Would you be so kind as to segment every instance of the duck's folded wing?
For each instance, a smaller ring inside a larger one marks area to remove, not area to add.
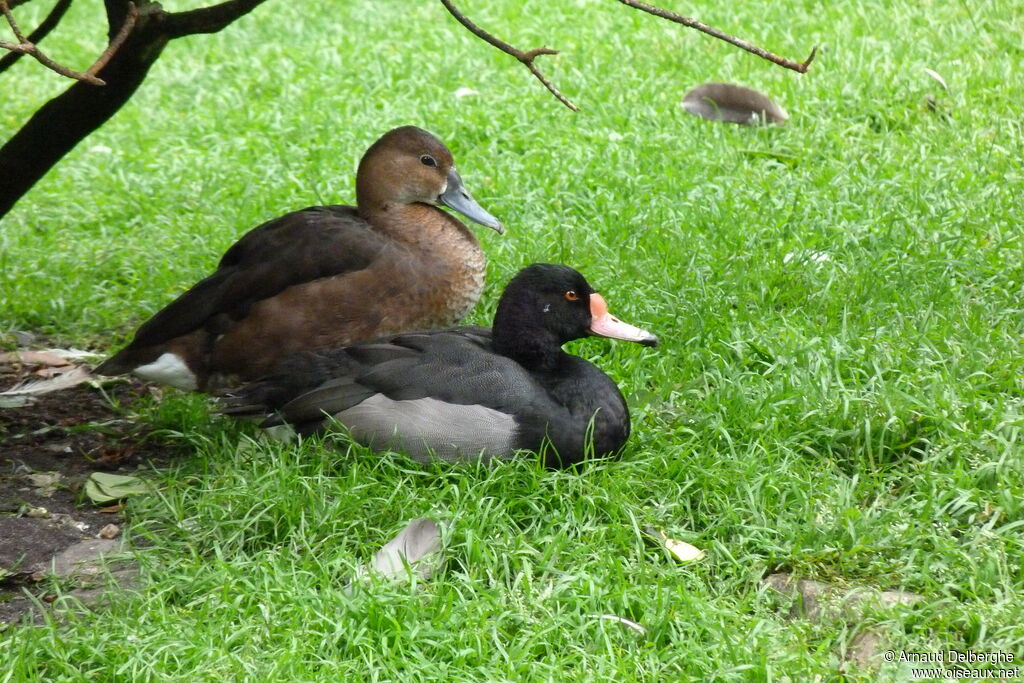
[[[216,327],[241,318],[255,302],[271,297],[296,284],[357,271],[367,267],[384,246],[384,240],[369,228],[352,207],[340,206],[310,207],[282,216],[255,228],[238,240],[223,256],[216,272],[198,283],[156,314],[140,327],[131,346],[138,348],[156,345],[203,327],[210,327],[212,332],[220,332]]]
[[[306,354],[285,364],[280,375],[253,384],[234,395],[235,409],[229,405],[225,413],[251,413],[251,406],[263,397],[275,413],[262,424],[266,427],[289,422],[304,432],[315,431],[334,417],[358,433],[407,432],[415,435],[436,434],[427,427],[432,424],[452,438],[467,429],[483,434],[483,441],[495,443],[495,430],[507,432],[515,427],[518,414],[538,413],[544,410],[533,405],[544,393],[529,374],[513,361],[490,351],[490,331],[486,328],[469,328],[398,335],[386,340],[318,354]]]

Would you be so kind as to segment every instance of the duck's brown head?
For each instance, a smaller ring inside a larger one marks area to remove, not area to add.
[[[359,209],[365,215],[385,213],[394,206],[418,203],[433,205],[443,204],[457,211],[473,221],[502,233],[504,229],[501,223],[478,204],[465,188],[455,166],[451,153],[439,139],[425,130],[412,126],[403,126],[390,131],[375,142],[362,157],[357,174],[357,201]]]

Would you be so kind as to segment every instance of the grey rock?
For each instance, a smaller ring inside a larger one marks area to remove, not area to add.
[[[124,549],[121,541],[109,539],[88,539],[77,543],[67,548],[55,556],[50,564],[32,576],[40,580],[48,575],[63,580],[72,578],[78,586],[90,586],[101,582],[107,570],[107,564],[104,559],[106,555],[116,554]]]
[[[845,656],[846,660],[860,669],[869,668],[877,664],[877,655],[883,640],[882,634],[876,629],[867,629],[857,634],[848,645]]]
[[[762,585],[794,601],[788,616],[793,619],[804,618],[812,621],[841,620],[854,626],[862,619],[865,609],[874,606],[884,607],[909,606],[925,600],[923,595],[901,590],[882,591],[865,587],[845,588],[823,582],[805,579],[799,579],[788,573],[775,573],[762,580]],[[879,629],[867,628],[858,632],[847,645],[844,656],[847,665],[861,669],[870,669],[879,664],[876,655],[885,639],[884,635]]]
[[[883,591],[862,587],[845,589],[827,583],[805,579],[798,579],[787,573],[770,574],[762,583],[777,592],[796,599],[789,615],[794,618],[800,616],[813,621],[841,618],[847,620],[859,618],[865,607],[873,604],[885,607],[891,607],[899,605],[911,605],[924,600],[924,596],[906,591]]]

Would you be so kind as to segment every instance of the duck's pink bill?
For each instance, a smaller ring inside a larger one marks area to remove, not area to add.
[[[590,295],[590,305],[592,320],[590,327],[590,332],[595,335],[616,339],[635,342],[649,346],[655,346],[658,342],[658,337],[647,331],[624,322],[613,316],[608,312],[607,305],[603,297],[595,292]]]

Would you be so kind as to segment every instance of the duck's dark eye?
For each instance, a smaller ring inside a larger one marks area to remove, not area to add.
[[[579,298],[576,292],[571,289],[564,294],[565,299],[569,301],[575,301]]]
[[[436,168],[437,164],[436,160],[430,155],[422,155],[420,158],[421,163],[427,166]]]

